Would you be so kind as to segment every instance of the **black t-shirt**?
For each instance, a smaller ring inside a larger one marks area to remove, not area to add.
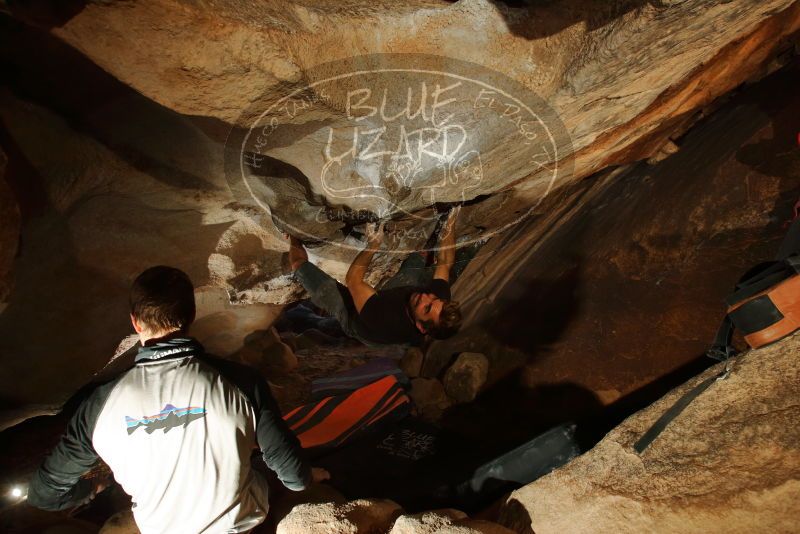
[[[424,336],[416,326],[412,318],[409,300],[412,294],[418,292],[435,294],[439,298],[445,300],[451,300],[450,286],[447,281],[434,278],[428,287],[415,287],[409,286],[380,290],[366,301],[358,317],[358,329],[361,336],[370,342],[385,344],[401,344],[410,343],[419,346],[424,340]]]

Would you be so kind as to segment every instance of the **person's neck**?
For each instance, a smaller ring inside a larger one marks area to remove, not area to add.
[[[139,333],[140,341],[142,346],[150,346],[178,337],[180,337],[185,334],[182,330],[175,330],[164,333],[160,333],[152,334],[148,332],[143,332]]]

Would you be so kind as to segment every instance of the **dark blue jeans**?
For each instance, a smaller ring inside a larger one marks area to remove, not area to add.
[[[355,320],[357,312],[351,296],[345,286],[310,262],[306,261],[295,271],[295,275],[305,289],[311,302],[337,320],[346,335],[362,340],[358,334]]]

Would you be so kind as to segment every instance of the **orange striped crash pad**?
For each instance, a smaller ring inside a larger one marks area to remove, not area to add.
[[[356,434],[382,421],[396,420],[407,415],[410,410],[411,403],[403,388],[394,376],[387,376],[373,383],[358,389],[349,394],[327,397],[317,402],[298,407],[284,416],[284,420],[299,439],[302,447],[306,449],[321,447],[334,447],[342,444]]]

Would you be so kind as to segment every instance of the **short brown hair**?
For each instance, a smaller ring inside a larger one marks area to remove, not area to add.
[[[462,322],[462,317],[459,302],[452,301],[444,301],[439,316],[438,322],[426,321],[423,324],[426,332],[436,339],[445,339],[451,337],[460,329]]]
[[[181,270],[166,266],[155,266],[144,271],[133,282],[130,293],[130,310],[135,319],[145,327],[154,332],[160,332],[176,330],[186,330],[194,320],[196,311],[193,286],[188,276]]]

